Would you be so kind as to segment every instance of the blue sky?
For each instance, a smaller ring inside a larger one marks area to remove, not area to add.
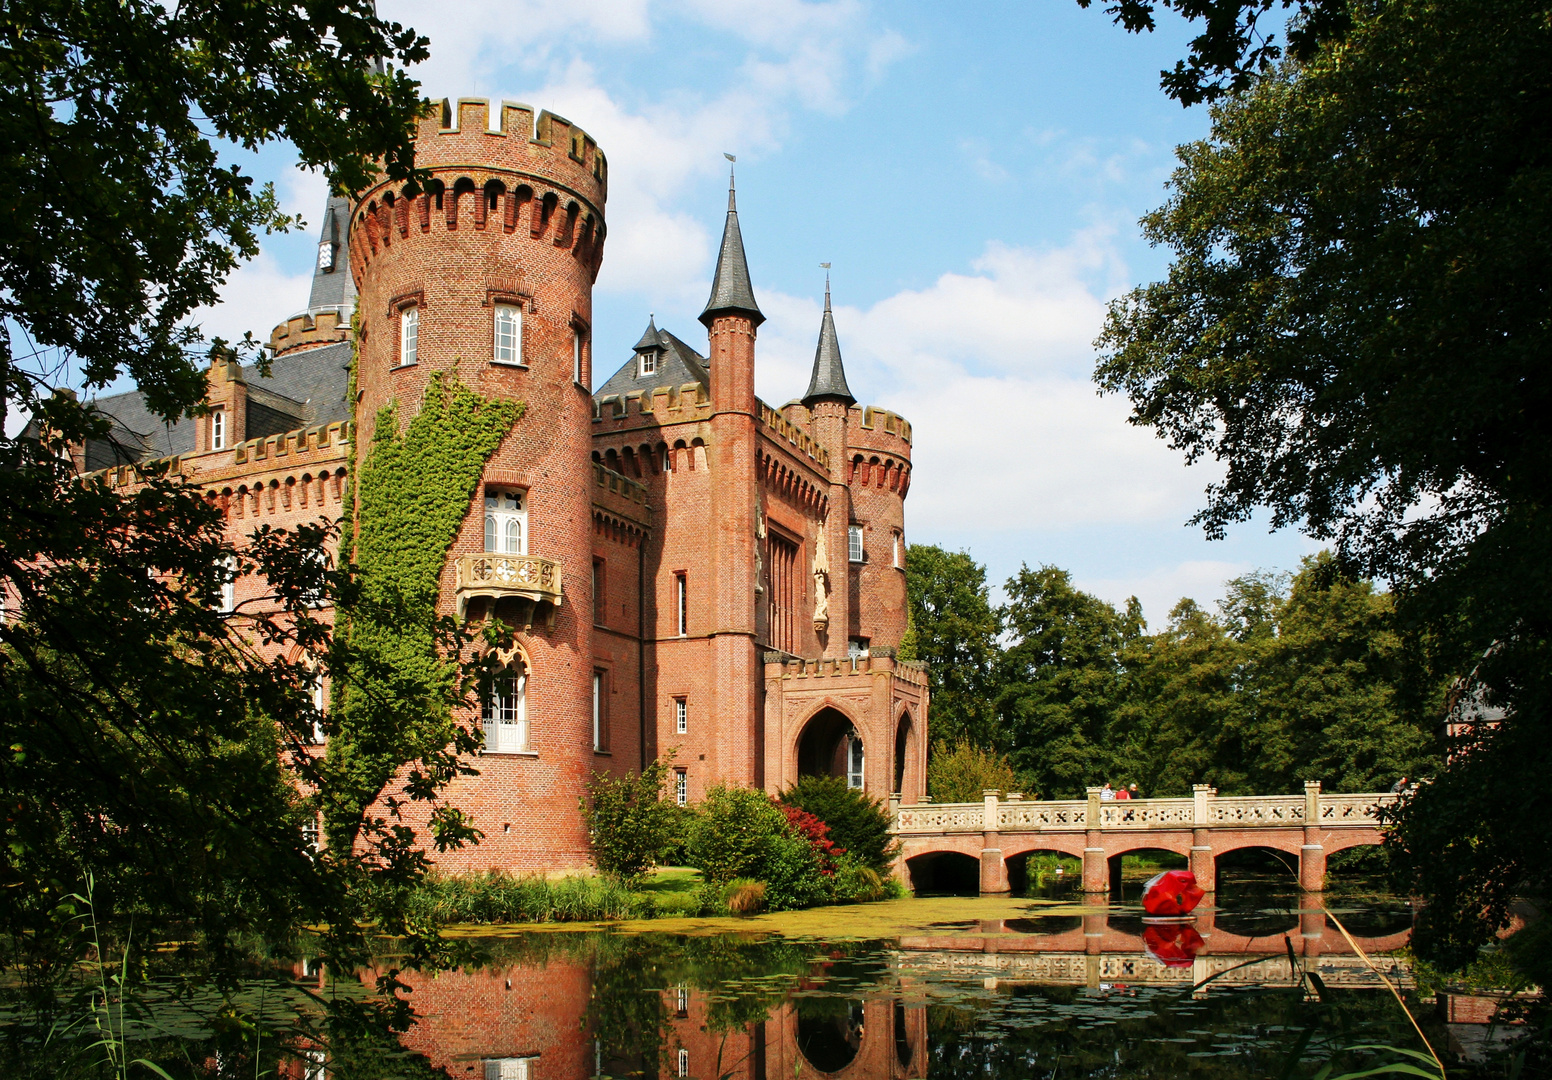
[[[726,152],[737,154],[740,219],[757,296],[768,318],[758,337],[757,391],[775,405],[803,393],[818,328],[825,262],[832,262],[837,324],[853,393],[913,421],[916,465],[907,510],[908,539],[970,550],[998,584],[1025,563],[1062,565],[1086,588],[1118,603],[1135,593],[1155,626],[1183,594],[1210,603],[1228,577],[1256,568],[1290,569],[1313,546],[1301,536],[1249,524],[1214,544],[1186,525],[1215,466],[1190,468],[1150,434],[1127,425],[1124,401],[1096,397],[1090,378],[1105,300],[1163,273],[1166,255],[1144,244],[1136,220],[1162,200],[1176,145],[1206,133],[1206,110],[1184,110],[1158,90],[1158,72],[1183,54],[1189,28],[1166,19],[1154,35],[1132,36],[1071,0],[947,4],[780,0],[463,0],[437,5],[380,0],[379,11],[430,36],[432,58],[415,72],[428,96],[513,98],[564,115],[594,135],[610,158],[609,243],[595,294],[595,376],[600,382],[626,359],[649,315],[691,342],[704,339],[696,317],[707,295],[725,199]],[[261,335],[304,302],[315,242],[310,231],[270,239],[261,258],[233,278],[224,305],[203,318],[208,333]],[[299,173],[277,146],[249,166],[277,184],[287,205],[315,223],[325,190],[319,178]]]

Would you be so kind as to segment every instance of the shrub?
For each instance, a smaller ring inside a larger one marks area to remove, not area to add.
[[[889,874],[898,849],[890,834],[891,821],[888,809],[878,800],[850,787],[841,778],[804,776],[781,796],[782,803],[818,817],[828,828],[828,838],[854,861],[883,877]]]
[[[764,905],[767,889],[766,883],[746,878],[738,878],[729,883],[724,892],[724,904],[733,915],[743,917],[757,914]]]
[[[843,856],[835,873],[832,885],[834,901],[844,903],[870,902],[881,899],[885,896],[884,878],[871,868]]]
[[[821,872],[827,874],[834,873],[835,859],[846,852],[830,839],[828,825],[817,816],[801,808],[780,802],[779,807],[787,820],[789,829],[807,840],[815,852]]]
[[[517,876],[498,871],[485,873],[427,876],[413,891],[408,906],[413,918],[432,924],[592,921],[653,917],[656,908],[652,898],[632,892],[616,881],[594,876],[574,876],[553,880],[535,876]]]
[[[928,762],[928,780],[930,795],[935,802],[960,803],[981,801],[984,791],[994,789],[1002,791],[1019,790],[1021,785],[1006,756],[1000,756],[962,740],[949,750],[942,743],[933,747]]]
[[[627,885],[638,883],[656,863],[674,835],[673,830],[679,819],[679,807],[663,799],[665,780],[670,758],[656,760],[639,774],[629,773],[619,779],[603,773],[595,774],[587,796],[579,800],[597,867],[603,874]]]
[[[691,828],[687,848],[690,864],[701,870],[706,881],[718,887],[738,877],[766,877],[762,872],[771,860],[772,845],[787,832],[786,818],[763,792],[743,788],[717,787],[710,792],[697,813]]]
[[[829,902],[831,898],[830,875],[822,871],[819,853],[806,837],[789,828],[779,811],[777,816],[784,826],[782,832],[771,838],[766,848],[766,860],[755,875],[767,882],[766,901],[769,910],[776,911],[801,909]]]

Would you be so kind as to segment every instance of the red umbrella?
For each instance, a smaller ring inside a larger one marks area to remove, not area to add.
[[[1186,870],[1170,870],[1157,875],[1148,881],[1144,887],[1143,906],[1148,915],[1159,917],[1179,917],[1190,913],[1204,897],[1205,892],[1197,883],[1193,874]]]
[[[1203,939],[1192,925],[1175,923],[1147,926],[1144,931],[1143,939],[1147,953],[1167,967],[1187,967],[1191,965],[1197,952],[1205,945]]]

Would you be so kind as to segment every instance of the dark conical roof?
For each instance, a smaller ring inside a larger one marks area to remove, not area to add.
[[[732,179],[730,175],[729,201],[725,228],[710,297],[699,320],[709,327],[718,314],[739,313],[749,316],[756,327],[764,321],[753,294],[737,214]]]
[[[818,398],[840,398],[848,405],[854,404],[856,400],[849,390],[846,379],[831,307],[829,282],[827,275],[824,311],[810,385],[802,401],[807,407]]]
[[[339,310],[347,319],[354,305],[355,287],[345,254],[346,242],[350,220],[350,202],[345,197],[334,195],[327,200],[319,237],[319,258],[315,266],[307,310],[310,314],[328,310]]]
[[[655,327],[655,317],[649,317],[649,326],[644,332],[641,338],[634,347],[634,351],[641,352],[650,349],[662,348],[663,344],[660,331]]]

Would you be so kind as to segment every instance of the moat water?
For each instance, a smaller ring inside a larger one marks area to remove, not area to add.
[[[364,1033],[346,1045],[298,1034],[298,1018],[336,999],[369,1005],[374,978],[403,963],[386,951],[376,971],[334,975],[303,959],[241,989],[234,1014],[213,991],[143,995],[126,1024],[129,1055],[153,1058],[173,1077],[371,1080],[393,1076],[466,1080],[579,1080],[603,1076],[717,1080],[1130,1077],[1313,1077],[1330,1062],[1333,1076],[1401,1059],[1386,1051],[1349,1049],[1371,1043],[1420,1050],[1423,1044],[1381,976],[1411,994],[1404,948],[1415,912],[1406,901],[1356,886],[1314,897],[1254,876],[1222,883],[1215,908],[1177,925],[1145,922],[1134,888],[1116,904],[1091,907],[1063,894],[1019,899],[927,898],[740,920],[692,920],[607,928],[470,928],[454,936],[463,958],[454,969],[432,974],[401,970],[417,1020],[396,1044]],[[1437,1023],[1424,1026],[1458,1076]],[[83,1066],[36,1075],[110,1075]],[[94,1031],[53,1034],[59,1048]],[[1337,919],[1370,958],[1363,960],[1336,925]]]

